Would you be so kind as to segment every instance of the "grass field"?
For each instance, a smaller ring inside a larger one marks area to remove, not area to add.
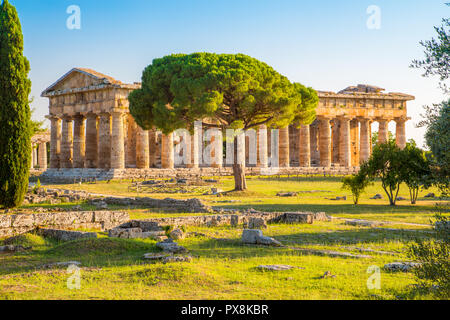
[[[273,224],[263,233],[280,241],[287,246],[282,248],[243,245],[240,241],[243,227],[187,227],[187,232],[196,232],[198,236],[192,236],[177,242],[189,250],[194,258],[192,263],[151,263],[142,259],[143,254],[158,251],[153,240],[130,240],[109,238],[103,233],[99,233],[99,239],[59,243],[33,235],[26,235],[17,241],[33,248],[30,252],[0,255],[0,299],[263,299],[434,299],[430,294],[413,291],[414,279],[412,273],[391,273],[382,269],[387,262],[406,261],[405,249],[413,237],[426,237],[436,200],[423,198],[424,194],[438,190],[423,191],[417,205],[411,206],[408,201],[400,201],[396,207],[389,206],[387,200],[369,200],[374,194],[379,193],[385,197],[378,182],[369,187],[359,206],[353,206],[349,192],[341,190],[340,178],[273,178],[252,178],[248,180],[249,192],[220,197],[189,194],[177,195],[158,194],[154,195],[128,193],[126,181],[94,184],[51,186],[66,189],[82,189],[95,193],[111,195],[186,198],[198,197],[212,206],[241,209],[252,208],[264,211],[303,211],[326,212],[334,217],[387,221],[393,223],[380,228],[346,226],[343,219],[335,219],[330,222],[317,222],[312,225]],[[81,289],[68,290],[67,281],[72,276],[63,268],[42,269],[44,264],[74,260],[81,262]],[[139,208],[116,208],[129,211],[132,218],[190,215]],[[368,258],[335,257],[306,253],[297,248],[324,250],[370,255]],[[381,289],[368,290],[367,282],[371,274],[367,270],[372,266],[379,266],[381,270]],[[260,271],[258,265],[286,264],[300,268],[277,272]],[[232,179],[221,179],[219,188],[225,191],[232,189]],[[280,191],[300,192],[298,197],[284,198],[275,196]],[[324,198],[347,195],[348,201],[335,201]],[[321,278],[327,270],[337,276],[333,278]],[[403,186],[399,195],[408,198],[408,190]],[[92,209],[86,204],[80,204],[86,209]],[[360,251],[370,249],[378,252]],[[69,207],[76,204],[59,205]]]

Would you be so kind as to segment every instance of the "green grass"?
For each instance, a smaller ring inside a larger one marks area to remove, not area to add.
[[[369,187],[359,206],[353,206],[349,192],[341,190],[340,178],[272,178],[251,178],[247,181],[251,192],[229,194],[223,197],[196,195],[139,194],[141,196],[183,198],[199,197],[212,206],[240,209],[253,208],[266,211],[324,211],[336,217],[389,221],[394,223],[378,228],[347,226],[342,219],[329,222],[317,222],[312,225],[294,224],[273,224],[263,233],[278,240],[288,247],[278,248],[242,245],[240,241],[242,229],[229,227],[187,227],[187,231],[198,234],[177,242],[189,249],[194,258],[192,263],[163,264],[145,261],[142,256],[146,253],[159,251],[154,240],[137,240],[111,239],[99,232],[99,238],[60,243],[33,235],[22,236],[14,243],[34,247],[31,251],[9,254],[0,254],[0,299],[251,299],[434,299],[432,295],[411,291],[415,281],[411,273],[391,273],[381,270],[381,290],[369,290],[366,285],[369,275],[366,270],[371,266],[383,267],[386,263],[407,260],[405,252],[409,242],[415,237],[427,237],[428,226],[412,226],[404,223],[428,224],[436,201],[422,199],[414,206],[403,200],[397,207],[388,206],[387,200],[369,200],[376,192],[384,195],[378,182]],[[111,195],[138,196],[127,192],[128,182],[113,182],[107,183],[54,186],[60,188],[82,189],[91,192]],[[72,260],[81,262],[81,290],[68,290],[66,283],[71,275],[63,268],[42,269],[41,265]],[[111,209],[127,210],[134,219],[195,215],[190,213],[177,213],[149,208],[127,208],[115,206]],[[295,247],[370,255],[368,259],[322,256],[300,252]],[[256,267],[263,264],[286,264],[303,268],[280,272],[263,272]],[[225,191],[232,190],[232,179],[222,177],[219,188]],[[283,198],[275,196],[280,191],[300,192],[299,197]],[[335,201],[324,199],[347,194],[348,201]],[[393,255],[358,251],[362,248],[388,252]],[[320,278],[327,271],[331,271],[337,278]],[[408,191],[403,185],[400,194],[407,199]],[[88,205],[81,203],[83,209],[92,210]],[[76,204],[64,204],[53,207],[72,206]],[[438,190],[421,191],[422,196],[429,192]],[[311,190],[322,191],[313,193],[303,192]],[[399,229],[394,232],[385,228]],[[31,204],[28,208],[39,207]]]

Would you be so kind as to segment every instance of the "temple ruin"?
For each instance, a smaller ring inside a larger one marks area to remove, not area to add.
[[[225,154],[222,141],[206,140],[200,129],[194,131],[189,144],[192,153],[191,162],[181,166],[173,162],[176,145],[181,139],[174,134],[165,135],[156,129],[148,131],[142,130],[135,122],[128,109],[129,103],[127,98],[130,92],[140,87],[140,83],[126,84],[90,69],[74,68],[58,80],[43,92],[41,96],[49,98],[49,113],[47,117],[51,122],[50,160],[47,175],[61,175],[64,171],[68,176],[72,170],[74,176],[99,174],[98,172],[110,172],[109,178],[118,176],[126,177],[128,173],[145,172],[144,176],[149,177],[163,169],[183,172],[199,170],[210,167],[212,172],[227,173],[230,168],[223,158]],[[384,93],[384,89],[367,85],[359,85],[346,88],[338,93],[319,91],[319,102],[316,121],[310,125],[303,125],[299,128],[295,124],[275,131],[262,126],[257,131],[257,160],[255,164],[247,164],[251,172],[257,173],[269,165],[269,159],[274,150],[270,143],[276,132],[278,144],[278,167],[285,172],[301,173],[305,172],[344,173],[355,172],[361,162],[365,161],[371,155],[371,124],[378,121],[379,127],[378,136],[380,143],[388,140],[388,124],[392,121],[396,121],[396,142],[401,149],[406,145],[405,126],[407,119],[407,102],[415,98],[410,95],[399,93]],[[201,145],[209,143],[215,160],[206,166],[201,160]],[[250,146],[246,146],[245,155],[248,163]]]

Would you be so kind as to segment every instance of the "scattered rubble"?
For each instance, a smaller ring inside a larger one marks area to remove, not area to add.
[[[282,271],[296,269],[303,269],[305,268],[291,266],[289,265],[261,265],[257,267],[258,269],[272,271]]]
[[[429,193],[423,197],[428,198],[435,198],[435,196],[436,198],[435,193]]]
[[[19,245],[8,245],[4,246],[0,246],[0,253],[9,253],[22,252],[27,251],[32,249],[32,247],[26,247]]]
[[[376,194],[376,195],[370,198],[370,199],[377,200],[383,199],[383,196],[380,194]]]
[[[177,228],[172,231],[171,231],[169,235],[171,239],[176,240],[184,239],[185,238],[185,234],[184,233],[181,229]]]

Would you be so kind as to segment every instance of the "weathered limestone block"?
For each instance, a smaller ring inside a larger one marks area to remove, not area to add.
[[[251,229],[267,229],[267,225],[265,220],[262,218],[249,218],[248,224],[248,228]]]
[[[257,243],[257,239],[263,236],[263,234],[261,230],[250,229],[247,229],[243,230],[242,238],[242,242],[248,244],[255,244]]]
[[[176,240],[184,239],[185,238],[185,234],[184,233],[181,229],[177,228],[172,231],[171,231],[169,235],[171,239]]]
[[[288,223],[296,223],[313,224],[314,220],[314,214],[312,213],[301,213],[295,212],[289,213],[289,212],[284,214],[283,222]]]

